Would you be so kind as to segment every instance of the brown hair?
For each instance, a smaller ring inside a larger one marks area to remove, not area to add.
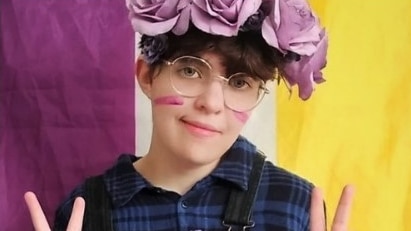
[[[276,69],[280,67],[283,60],[281,53],[266,43],[259,32],[239,32],[238,36],[228,37],[208,34],[190,26],[190,29],[183,35],[177,36],[172,33],[168,33],[168,47],[166,51],[160,59],[171,60],[180,56],[189,55],[200,55],[205,52],[210,51],[215,52],[223,57],[223,64],[226,68],[227,76],[239,72],[244,72],[257,77],[265,81],[274,79]],[[153,74],[155,69],[162,62],[156,62],[150,66],[150,70]]]

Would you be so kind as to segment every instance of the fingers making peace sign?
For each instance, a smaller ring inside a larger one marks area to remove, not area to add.
[[[350,185],[344,186],[331,227],[331,231],[348,231],[348,224],[352,201],[353,200],[354,188]],[[321,190],[318,188],[314,188],[312,192],[310,214],[310,231],[325,231],[326,229],[323,200],[323,196]],[[51,230],[41,207],[34,193],[28,191],[24,196],[24,197],[29,210],[35,231],[49,231]],[[79,197],[75,199],[75,200],[72,212],[67,229],[67,231],[81,231],[85,207],[85,202],[83,198]]]
[[[349,217],[354,194],[354,187],[351,185],[346,185],[343,190],[341,194],[337,208],[335,213],[331,227],[331,231],[348,231]],[[323,201],[323,196],[320,188],[314,188],[312,194],[311,200],[310,217],[310,231],[322,231],[326,230],[325,218]]]
[[[31,218],[35,231],[50,231],[51,229],[48,223],[43,211],[37,198],[34,193],[30,192],[26,192],[24,196],[25,200],[31,216]],[[67,229],[67,231],[81,231],[82,227],[84,213],[85,207],[85,202],[83,198],[79,197],[76,198],[74,203],[72,212]]]

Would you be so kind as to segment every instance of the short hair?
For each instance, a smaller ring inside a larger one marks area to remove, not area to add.
[[[153,75],[155,69],[162,63],[161,59],[170,61],[178,57],[188,55],[200,56],[206,52],[214,52],[222,56],[222,64],[226,67],[227,76],[239,72],[244,72],[261,79],[264,81],[273,80],[277,71],[285,61],[282,54],[277,50],[266,43],[260,32],[255,31],[239,32],[237,36],[229,37],[218,35],[214,35],[201,31],[192,25],[185,34],[178,36],[170,32],[166,33],[168,46],[166,51],[160,58],[160,60],[150,65],[150,70]]]

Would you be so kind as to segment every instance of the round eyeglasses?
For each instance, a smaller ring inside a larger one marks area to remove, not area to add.
[[[263,80],[245,73],[236,73],[228,77],[215,74],[211,65],[206,60],[192,56],[181,56],[172,61],[164,61],[169,67],[169,76],[173,89],[180,95],[186,97],[196,97],[204,93],[213,79],[221,80],[224,84],[223,89],[224,102],[227,107],[235,111],[241,112],[245,112],[250,110],[257,106],[264,96],[264,95],[269,93],[269,90],[267,89]]]

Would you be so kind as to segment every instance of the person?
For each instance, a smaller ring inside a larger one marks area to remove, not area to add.
[[[269,92],[265,83],[276,79],[284,81],[289,87],[297,84],[300,98],[305,100],[310,97],[316,84],[324,81],[321,70],[324,66],[327,47],[327,34],[305,0],[206,1],[198,0],[188,1],[180,0],[148,1],[144,2],[129,0],[127,4],[133,29],[142,35],[140,43],[141,54],[136,62],[136,75],[140,88],[151,102],[153,127],[150,147],[143,157],[125,154],[120,156],[115,164],[101,175],[104,183],[104,188],[93,192],[92,197],[107,194],[109,203],[110,221],[114,230],[230,230],[236,226],[226,220],[226,211],[234,204],[242,206],[245,201],[231,200],[232,192],[241,193],[253,190],[250,208],[249,224],[238,228],[244,230],[265,230],[322,231],[326,229],[322,191],[306,180],[268,161],[262,160],[259,171],[255,165],[259,161],[258,156],[262,156],[255,146],[239,134],[253,110]],[[88,201],[86,181],[75,189],[57,210],[53,230],[90,230],[85,225]],[[353,186],[345,186],[332,225],[332,231],[344,231],[348,229],[348,218],[353,195]],[[39,203],[31,191],[24,195],[36,231],[50,230]]]

